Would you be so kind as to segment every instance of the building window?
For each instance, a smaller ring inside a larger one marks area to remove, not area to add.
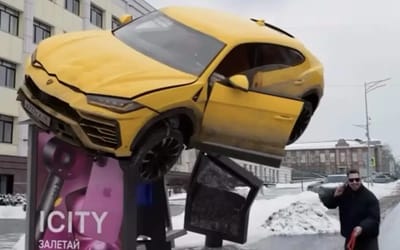
[[[51,36],[51,26],[48,25],[41,22],[37,20],[34,20],[34,25],[33,23],[34,29],[34,33],[33,42],[36,44],[45,39]]]
[[[7,175],[1,174],[0,177],[0,194],[9,194],[13,193],[14,176],[12,175]]]
[[[90,22],[95,25],[101,28],[103,27],[103,11],[99,8],[95,6],[92,3],[91,7],[90,16]]]
[[[118,28],[121,24],[118,18],[114,16],[112,18],[112,29]]]
[[[66,9],[75,14],[79,16],[80,14],[80,1],[78,0],[65,0],[65,9]]]
[[[13,135],[13,117],[2,115],[0,115],[0,143],[12,143]]]
[[[340,162],[345,162],[346,160],[346,156],[345,152],[341,152],[340,155]]]
[[[5,6],[0,4],[0,30],[9,33],[13,35],[18,36],[18,29],[19,13],[18,11],[11,9]]]
[[[326,162],[326,157],[325,153],[321,153],[320,156],[320,162],[322,163]]]
[[[16,64],[0,59],[0,86],[4,87],[15,88],[16,67]]]
[[[329,154],[330,156],[330,160],[331,162],[335,162],[335,153],[331,153]]]
[[[301,155],[300,162],[302,163],[306,163],[306,153],[304,153]]]
[[[358,160],[358,153],[357,152],[353,152],[352,155],[352,160],[353,162],[357,162]]]

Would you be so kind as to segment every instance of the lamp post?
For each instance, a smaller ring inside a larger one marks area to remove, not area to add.
[[[364,82],[364,89],[365,109],[366,124],[365,126],[366,130],[367,144],[367,159],[366,163],[367,171],[367,178],[370,183],[371,181],[371,171],[370,167],[371,163],[370,154],[370,144],[371,140],[370,139],[369,124],[368,103],[368,93],[378,88],[382,87],[386,85],[386,84],[382,83],[389,80],[392,78],[385,78],[385,79],[368,82]]]

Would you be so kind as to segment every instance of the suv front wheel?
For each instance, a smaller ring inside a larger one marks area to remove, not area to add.
[[[154,180],[162,177],[169,171],[179,158],[184,148],[184,138],[182,132],[177,129],[171,128],[157,128],[156,130],[150,131],[136,148],[138,149],[133,152],[133,167],[138,167],[141,178],[148,180]]]

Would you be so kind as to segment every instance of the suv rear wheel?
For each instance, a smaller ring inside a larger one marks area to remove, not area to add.
[[[295,142],[304,132],[306,129],[312,117],[314,111],[311,102],[307,101],[304,101],[303,108],[295,124],[288,141],[287,144],[288,145]]]

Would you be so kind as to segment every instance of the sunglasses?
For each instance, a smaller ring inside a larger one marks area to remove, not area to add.
[[[350,182],[360,182],[360,178],[351,178],[347,180]]]

